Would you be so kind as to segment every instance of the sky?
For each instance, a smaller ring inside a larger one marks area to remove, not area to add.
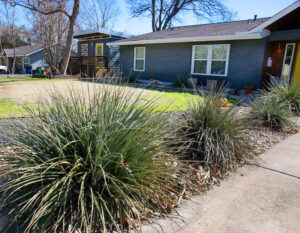
[[[237,16],[236,20],[251,19],[256,15],[260,18],[264,17],[268,17],[272,16],[296,1],[297,0],[223,0],[224,4],[230,9],[237,12]],[[146,17],[141,17],[133,19],[130,15],[125,3],[125,0],[118,0],[120,5],[120,15],[115,24],[114,30],[117,31],[129,34],[137,35],[146,33],[151,32],[151,19]],[[194,24],[206,23],[199,20],[193,15],[189,14],[184,16],[181,23],[175,26],[191,25]]]
[[[257,14],[259,18],[264,17],[268,17],[272,16],[285,8],[291,4],[295,2],[295,0],[223,0],[224,4],[230,9],[236,12],[237,14],[236,20],[251,19]],[[146,17],[132,18],[130,14],[129,10],[125,2],[127,0],[117,0],[120,8],[120,13],[115,22],[114,31],[122,32],[128,35],[138,35],[146,33],[151,32],[151,17]],[[183,15],[181,22],[173,26],[191,25],[195,24],[206,23],[205,21],[199,19],[191,14]],[[25,24],[28,22],[24,9],[18,9],[18,15],[20,24],[27,26],[29,26]]]

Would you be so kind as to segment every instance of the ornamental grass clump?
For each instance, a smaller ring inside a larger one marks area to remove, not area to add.
[[[17,154],[6,158],[5,164],[10,164],[0,169],[0,177],[4,182],[0,185],[2,201],[0,213],[11,215],[12,219],[6,229],[16,231],[16,224],[19,232],[122,232],[131,227],[138,227],[140,221],[150,213],[166,213],[172,204],[172,196],[176,195],[174,169],[166,166],[168,155],[171,148],[168,140],[164,140],[167,134],[172,133],[167,116],[162,114],[156,114],[151,100],[144,100],[138,95],[130,94],[124,87],[106,87],[102,84],[100,89],[90,90],[87,95],[75,91],[71,88],[69,93],[62,93],[56,90],[50,92],[49,98],[38,101],[38,106],[25,108],[34,117],[27,119],[26,127],[18,129],[16,142],[19,147]]]
[[[277,96],[270,93],[267,93],[262,96],[255,99],[252,104],[252,108],[250,112],[250,119],[255,126],[262,127],[267,127],[273,130],[280,131],[286,131],[289,127],[293,125],[292,120],[293,115],[289,103],[288,103]]]
[[[288,106],[294,115],[300,116],[300,92],[296,86],[294,85],[290,85],[286,83],[279,83],[277,84],[269,87],[268,93],[267,91],[263,93],[271,98],[278,98],[278,101],[284,104],[288,105]]]
[[[237,111],[234,107],[228,108],[222,108],[223,101],[221,101],[222,95],[222,87],[218,90],[212,90],[208,93],[200,92],[201,98],[190,98],[188,105],[188,110],[181,115],[179,135],[183,135],[184,149],[184,155],[193,160],[201,161],[205,168],[219,168],[223,171],[233,168],[240,162],[249,157],[249,137],[247,131],[247,124],[236,116]]]

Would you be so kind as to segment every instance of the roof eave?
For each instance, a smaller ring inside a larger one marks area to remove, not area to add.
[[[44,50],[44,48],[40,48],[40,49],[34,51],[25,55],[25,56],[29,56],[40,51]]]
[[[201,37],[188,37],[176,38],[162,39],[144,40],[130,41],[122,42],[122,40],[114,42],[108,43],[109,46],[114,45],[120,45],[118,46],[125,45],[133,45],[148,44],[152,44],[173,43],[177,43],[192,42],[213,41],[237,40],[257,39],[261,39],[267,36],[268,36],[268,32],[264,31],[256,33],[248,33],[242,34],[244,33],[232,35],[211,36]]]
[[[5,56],[8,57],[26,57],[38,52],[43,50],[45,48],[41,48],[39,49],[38,49],[26,54],[17,54],[13,55],[15,54],[7,55]]]
[[[259,25],[248,32],[253,33],[258,32],[264,29],[275,22],[288,14],[293,11],[300,7],[300,0],[297,1],[283,10],[276,14],[272,17],[263,23]]]

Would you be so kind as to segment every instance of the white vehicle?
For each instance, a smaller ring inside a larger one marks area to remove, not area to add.
[[[0,65],[0,74],[7,74],[8,68],[7,70],[7,66],[3,65]]]

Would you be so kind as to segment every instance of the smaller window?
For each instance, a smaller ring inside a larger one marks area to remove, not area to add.
[[[16,60],[16,62],[17,64],[21,64],[22,63],[22,59],[18,57]]]
[[[28,57],[24,57],[23,60],[24,65],[29,65],[29,58]]]
[[[135,47],[134,50],[134,71],[145,71],[145,47]]]

